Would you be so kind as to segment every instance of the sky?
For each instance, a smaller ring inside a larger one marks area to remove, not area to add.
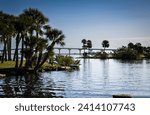
[[[140,42],[146,46],[150,46],[150,0],[0,0],[0,11],[2,11],[11,14],[18,15],[22,13],[24,9],[26,9],[30,7],[39,9],[43,14],[49,18],[49,23],[53,28],[57,28],[63,31],[66,37],[65,39],[66,45],[65,47],[82,47],[81,40],[84,39],[91,40],[94,48],[102,48],[101,44],[103,40],[108,40],[110,43],[110,48],[117,48],[123,46],[121,45],[126,45],[130,42],[135,42],[133,43]]]

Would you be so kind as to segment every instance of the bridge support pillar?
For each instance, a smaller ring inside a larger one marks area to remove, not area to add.
[[[68,49],[69,53],[69,57],[71,53],[71,49]]]
[[[81,55],[81,49],[79,49],[79,55]]]
[[[59,56],[61,52],[60,53],[61,49],[59,47],[58,51],[59,49]]]

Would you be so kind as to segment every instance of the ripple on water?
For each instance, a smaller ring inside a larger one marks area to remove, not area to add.
[[[83,98],[87,97],[89,98],[93,97],[94,98],[104,97],[107,98],[112,97],[113,94],[129,94],[135,97],[150,97],[150,62],[149,60],[145,60],[141,61],[141,60],[133,62],[124,62],[116,60],[111,59],[109,60],[101,60],[87,59],[83,60],[81,59],[80,71],[67,72],[69,71],[60,71],[46,72],[39,75],[41,76],[17,76],[19,77],[14,76],[7,78],[1,79],[0,82],[0,96],[9,97],[9,96],[16,97],[50,97]]]

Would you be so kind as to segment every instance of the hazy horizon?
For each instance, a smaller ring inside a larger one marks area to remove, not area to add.
[[[66,37],[65,39],[66,45],[65,47],[82,47],[81,40],[83,39],[92,40],[93,48],[102,48],[101,44],[104,39],[110,41],[110,48],[117,48],[123,46],[121,45],[126,45],[130,42],[136,43],[139,42],[145,46],[150,46],[150,0],[40,0],[36,1],[34,0],[30,1],[26,0],[15,0],[11,1],[7,0],[0,0],[0,10],[7,13],[11,14],[18,15],[23,12],[23,10],[30,7],[39,9],[43,14],[49,18],[50,22],[49,22],[52,27],[62,30]]]

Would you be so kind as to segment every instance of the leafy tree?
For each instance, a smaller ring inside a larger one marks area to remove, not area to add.
[[[134,45],[134,49],[139,53],[137,54],[142,54],[143,52],[143,45],[142,47],[141,43],[137,43]]]
[[[114,56],[116,57],[114,58],[126,60],[130,60],[137,59],[137,51],[130,49],[132,48],[123,47],[118,49],[116,50],[118,51],[116,51]]]
[[[56,61],[59,65],[64,66],[71,66],[69,65],[74,64],[74,62],[75,62],[73,58],[69,56],[63,56],[59,55],[61,56],[56,56]]]
[[[128,49],[129,48],[133,49],[134,47],[134,45],[131,41],[128,45]]]

